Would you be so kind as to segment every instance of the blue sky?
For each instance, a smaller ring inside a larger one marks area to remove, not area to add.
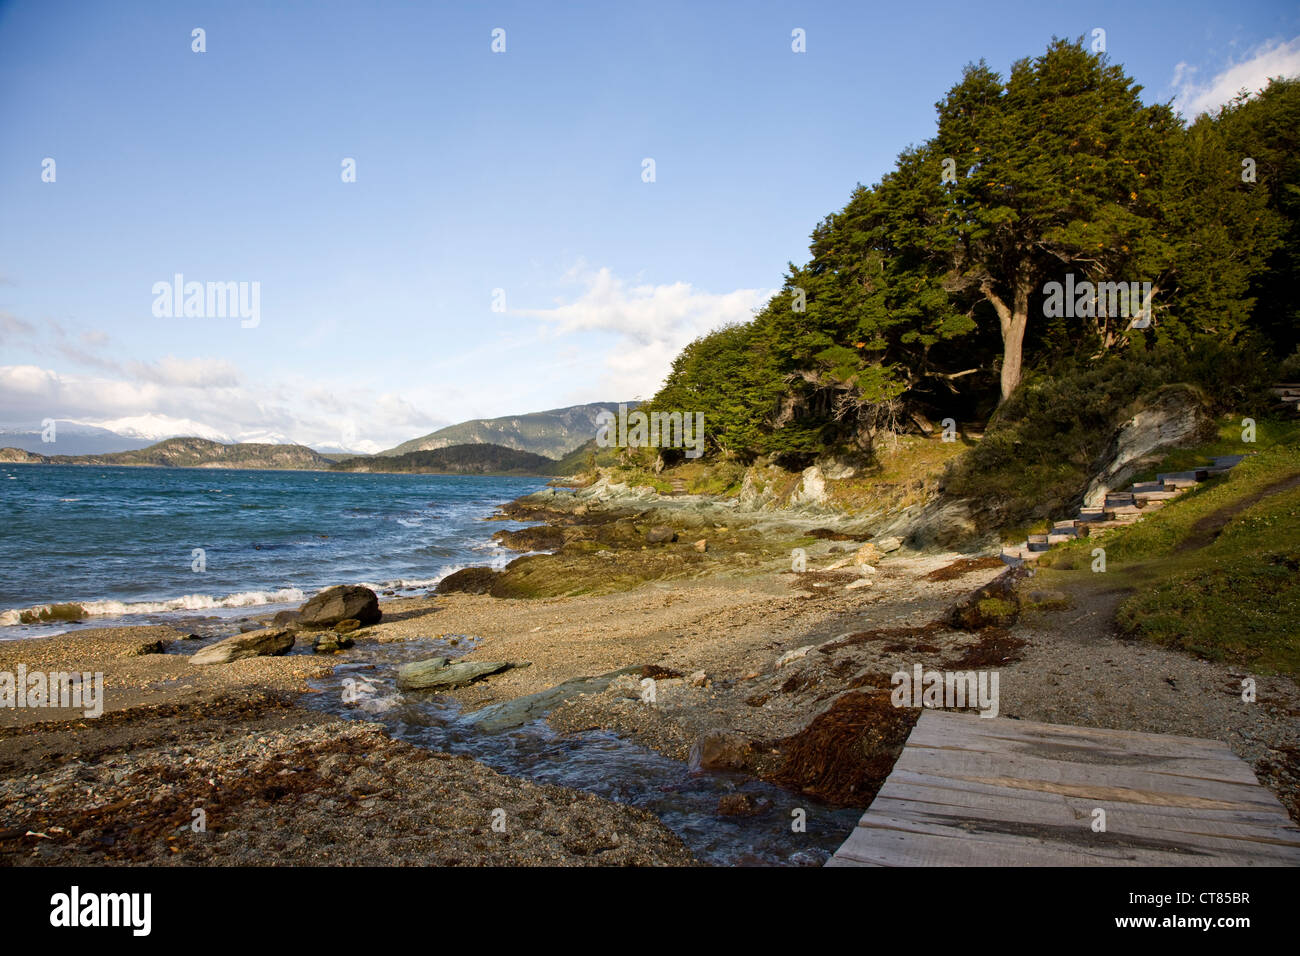
[[[450,422],[592,401],[649,397],[681,345],[719,323],[746,318],[780,282],[786,262],[804,260],[811,227],[845,202],[854,183],[878,180],[902,148],[933,134],[935,101],[980,57],[1003,73],[1016,58],[1040,54],[1054,35],[1073,38],[1104,28],[1109,55],[1146,87],[1145,98],[1200,109],[1274,73],[1300,73],[1300,6],[1288,2],[1043,4],[691,3],[66,3],[0,2],[0,424],[56,419],[101,423],[150,437],[179,432],[376,450]],[[260,282],[260,322],[250,329],[235,318],[154,316],[152,286],[179,273],[189,281]],[[341,182],[343,159],[356,159],[356,183]],[[206,53],[191,51],[193,28],[206,30]],[[793,29],[805,30],[807,53],[791,52]],[[505,29],[506,52],[492,52],[492,29]],[[45,158],[55,159],[55,182],[41,181]],[[655,160],[655,182],[642,181],[643,159]],[[504,290],[504,312],[492,309],[496,289]]]

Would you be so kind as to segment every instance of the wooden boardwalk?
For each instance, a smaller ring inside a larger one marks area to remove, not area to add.
[[[1221,742],[1197,738],[1095,729],[925,710],[890,775],[858,826],[826,865],[837,866],[1300,866],[1300,832],[1275,796],[1260,784],[1248,766]],[[1105,810],[1105,832],[1093,832],[1094,810]]]

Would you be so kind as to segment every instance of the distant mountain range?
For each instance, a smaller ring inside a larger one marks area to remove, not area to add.
[[[556,473],[557,460],[493,443],[468,443],[395,455],[355,456],[333,465],[331,470],[355,472],[462,474],[519,475],[551,475]]]
[[[155,439],[133,437],[98,426],[82,425],[61,421],[56,423],[54,436],[56,441],[47,443],[43,438],[43,430],[40,425],[0,427],[0,447],[12,447],[43,456],[58,455],[91,455],[112,453],[148,447]]]
[[[303,445],[250,443],[224,444],[201,438],[171,438],[144,448],[99,455],[45,455],[11,447],[0,449],[0,462],[11,463],[91,465],[116,465],[255,469],[327,470],[333,462]]]
[[[446,427],[378,453],[383,456],[397,456],[420,451],[428,451],[456,445],[490,443],[559,460],[595,437],[597,427],[596,418],[602,411],[617,412],[618,403],[601,402],[567,407],[521,415],[487,419],[475,419]],[[628,408],[635,407],[636,403],[627,401]]]
[[[203,437],[173,437],[154,443],[97,426],[57,422],[55,443],[43,443],[41,429],[28,425],[0,430],[0,463],[109,465],[257,469],[334,470],[360,472],[552,475],[569,473],[588,457],[597,429],[596,417],[603,411],[616,412],[619,403],[593,403],[516,416],[472,420],[440,429],[372,456],[338,453],[323,454],[306,446],[287,443],[227,443]]]

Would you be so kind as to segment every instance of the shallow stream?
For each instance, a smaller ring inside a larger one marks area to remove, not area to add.
[[[466,755],[508,775],[585,791],[610,800],[648,810],[674,831],[701,861],[715,865],[822,865],[853,829],[861,811],[825,807],[808,798],[740,774],[688,771],[687,765],[607,731],[560,735],[542,717],[510,731],[484,732],[462,713],[455,699],[429,691],[398,691],[395,671],[400,664],[435,656],[457,657],[473,648],[472,637],[452,646],[446,640],[426,639],[366,647],[362,659],[342,664],[327,678],[313,682],[307,705],[344,717],[382,723],[392,737],[434,750]],[[732,793],[745,794],[768,808],[752,816],[728,816],[718,813],[719,798]],[[805,832],[796,832],[794,824],[799,810],[804,811]]]

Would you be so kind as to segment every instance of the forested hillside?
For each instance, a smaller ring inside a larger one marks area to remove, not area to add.
[[[1187,122],[1166,104],[1144,105],[1140,88],[1121,68],[1077,42],[1054,41],[1041,56],[1019,61],[1005,78],[982,63],[970,66],[938,105],[934,137],[900,152],[895,168],[874,185],[852,188],[846,204],[814,227],[808,262],[790,265],[782,288],[752,321],[716,330],[687,346],[647,410],[703,411],[709,456],[748,463],[761,457],[796,468],[829,454],[869,458],[881,430],[930,432],[943,419],[989,423],[986,455],[998,455],[998,435],[1013,436],[1019,454],[1076,458],[1083,468],[1109,436],[1115,415],[1144,393],[1174,380],[1195,383],[1221,411],[1263,401],[1268,383],[1297,373],[1297,281],[1300,275],[1300,80],[1276,80],[1264,91]],[[979,448],[959,467],[979,470]],[[1048,443],[1062,433],[1077,441]]]

